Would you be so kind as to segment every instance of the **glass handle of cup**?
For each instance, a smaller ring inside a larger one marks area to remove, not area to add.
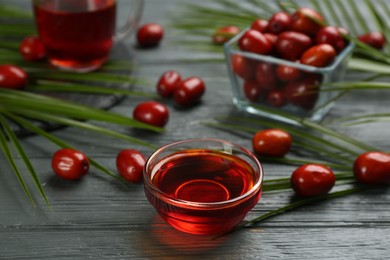
[[[142,15],[143,10],[144,2],[143,0],[133,0],[128,2],[130,2],[130,12],[126,20],[126,22],[123,26],[118,29],[116,33],[114,38],[115,42],[121,41],[127,37],[137,28]]]

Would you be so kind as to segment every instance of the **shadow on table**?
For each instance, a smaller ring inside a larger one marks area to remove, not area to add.
[[[221,237],[215,239],[215,236],[192,235],[178,231],[163,221],[160,216],[156,215],[150,220],[150,227],[140,238],[140,245],[142,245],[142,249],[148,257],[167,255],[178,257],[179,256],[200,256],[205,255],[209,256],[221,252],[225,255],[234,254],[235,246],[234,246],[237,242],[242,243],[242,238],[239,232]],[[165,255],[163,251],[167,251]]]

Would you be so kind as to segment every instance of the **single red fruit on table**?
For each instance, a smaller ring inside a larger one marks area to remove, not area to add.
[[[379,50],[383,48],[386,42],[386,40],[383,34],[379,32],[370,32],[359,36],[358,39],[362,42],[374,48],[379,49]]]
[[[144,25],[143,25],[138,29],[137,34],[137,38],[138,44],[142,47],[152,47],[157,46],[162,39],[164,34],[164,30],[162,26],[158,24],[154,23],[149,23]]]
[[[0,88],[16,89],[20,89],[24,88],[27,84],[27,75],[25,71],[17,66],[11,65],[5,64],[7,65],[0,65]]]
[[[275,69],[273,64],[265,62],[259,62],[256,68],[256,82],[263,88],[267,90],[270,90],[276,88],[278,83],[278,78],[277,80]]]
[[[272,50],[272,46],[271,44],[261,32],[253,30],[248,30],[241,36],[238,42],[238,44],[241,50],[265,55],[269,54]]]
[[[286,31],[290,30],[292,23],[292,17],[286,12],[280,11],[282,12],[277,12],[270,17],[268,24],[268,31],[271,33],[278,34],[284,31]]]
[[[264,33],[268,31],[268,21],[263,19],[255,19],[257,20],[253,21],[250,28],[253,30],[260,31],[258,32]]]
[[[191,106],[195,104],[200,100],[204,93],[206,89],[204,81],[201,78],[197,77],[190,77],[180,82],[179,86],[175,89],[174,96],[174,98],[175,102],[181,106]]]
[[[64,148],[55,152],[52,158],[51,164],[52,168],[56,175],[64,179],[71,180],[77,180],[84,176],[88,172],[90,164],[88,159],[85,154],[79,151],[72,149],[68,148]]]
[[[325,67],[333,62],[337,54],[335,50],[331,45],[327,44],[320,44],[312,47],[303,53],[300,62],[303,64],[311,66],[320,67]]]
[[[30,61],[38,61],[44,59],[46,56],[46,51],[44,46],[41,40],[36,36],[27,36],[21,43],[19,47],[19,51],[25,60]]]
[[[276,44],[275,48],[278,55],[282,58],[287,60],[294,61],[299,60],[301,56],[307,49],[311,47],[312,41],[310,37],[304,34],[297,32],[287,31],[279,34]]]
[[[294,31],[303,33],[312,37],[315,37],[316,33],[320,30],[322,26],[323,25],[320,24],[324,22],[324,18],[319,13],[312,9],[308,8],[299,8],[292,16],[292,25],[291,29]]]
[[[231,63],[232,69],[237,75],[246,80],[253,80],[255,79],[256,63],[255,61],[246,57],[236,54],[231,57]]]
[[[132,149],[124,149],[117,154],[116,161],[116,167],[119,175],[129,182],[134,183],[138,183],[142,181],[143,177],[143,168],[145,164],[146,160],[143,154],[136,150]]]
[[[327,194],[333,187],[335,183],[336,179],[334,174],[332,170],[325,165],[317,164],[306,164],[296,169],[292,174],[290,179],[292,187],[296,194],[303,197],[309,197]]]
[[[163,73],[158,82],[156,88],[157,89],[157,93],[162,97],[168,97],[172,96],[174,91],[181,81],[181,76],[178,72],[171,70]]]
[[[279,79],[283,81],[293,81],[297,80],[302,76],[302,72],[298,68],[291,66],[281,64],[277,66],[276,73]]]
[[[265,156],[282,157],[289,152],[291,147],[292,139],[289,133],[283,130],[279,129],[268,129],[257,132],[252,139],[252,143],[253,149],[257,154]]]
[[[366,184],[373,184],[377,185],[384,184],[390,184],[390,154],[382,152],[373,151],[371,152],[364,153],[357,157],[354,163],[353,169],[356,179],[360,182]]]
[[[331,45],[337,52],[341,52],[345,47],[345,42],[343,37],[338,28],[331,26],[326,26],[321,29],[321,30],[317,32],[316,37],[316,43],[319,44],[325,43]]]
[[[239,28],[235,26],[225,26],[227,27],[222,27],[217,29],[214,33],[212,37],[213,43],[219,45],[221,45],[228,41],[235,36],[240,33],[240,28]]]
[[[138,104],[133,111],[133,118],[141,122],[151,125],[159,127],[161,127],[165,126],[168,121],[169,117],[169,111],[167,107],[165,105],[158,102],[152,101],[149,101]]]
[[[267,96],[267,102],[272,106],[277,108],[281,107],[286,104],[286,99],[284,93],[281,89],[274,89],[269,92]]]
[[[318,98],[321,81],[321,75],[305,75],[303,79],[296,81],[288,83],[283,90],[287,101],[293,104],[306,110],[310,110],[314,108]]]
[[[256,102],[260,100],[263,94],[262,92],[263,92],[261,88],[256,81],[245,81],[243,87],[243,92],[245,96],[249,101]]]

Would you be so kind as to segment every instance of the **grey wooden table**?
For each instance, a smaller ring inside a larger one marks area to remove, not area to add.
[[[142,185],[134,185],[127,189],[111,179],[93,171],[80,182],[64,182],[55,177],[50,166],[51,155],[57,148],[38,135],[22,139],[22,143],[37,169],[51,204],[50,208],[40,201],[35,209],[29,204],[3,155],[0,155],[0,259],[125,259],[148,258],[169,259],[182,258],[251,259],[388,259],[390,251],[390,192],[381,190],[366,192],[301,208],[270,219],[255,228],[243,230],[216,240],[207,237],[188,235],[174,230],[161,219],[145,198]],[[166,26],[166,38],[159,48],[148,50],[135,49],[133,39],[126,45],[138,65],[138,75],[154,83],[164,71],[171,69],[177,70],[185,77],[196,75],[205,79],[207,91],[200,105],[184,110],[177,109],[170,101],[166,102],[172,113],[164,134],[151,134],[135,132],[128,129],[115,127],[119,131],[137,136],[160,146],[181,139],[206,137],[225,139],[250,148],[252,143],[249,139],[204,126],[200,122],[207,118],[229,114],[235,110],[232,104],[230,87],[225,64],[189,63],[178,61],[183,58],[197,58],[205,55],[190,51],[174,41],[180,38],[168,28],[169,15],[177,9],[178,0],[146,0],[143,22],[156,22]],[[72,128],[64,128],[53,133],[81,149],[107,167],[115,171],[115,157],[118,151],[125,148],[136,148],[148,155],[153,151]],[[390,94],[383,91],[363,91],[349,94],[337,103],[328,116],[327,120],[337,117],[364,113],[389,111]],[[351,127],[343,127],[338,130],[386,151],[390,151],[390,138],[389,123],[376,123]],[[248,220],[290,202],[292,191],[265,195],[247,217]],[[296,167],[273,164],[264,164],[266,179],[289,176]],[[145,99],[130,97],[111,110],[130,117],[135,105]],[[25,1],[10,1],[5,1],[27,7]]]

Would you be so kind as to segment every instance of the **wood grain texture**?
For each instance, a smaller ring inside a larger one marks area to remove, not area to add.
[[[268,220],[255,228],[245,229],[216,240],[209,237],[187,235],[174,230],[161,219],[145,198],[142,185],[134,185],[127,189],[111,179],[94,170],[80,182],[68,182],[60,180],[53,175],[50,165],[51,154],[58,148],[39,136],[31,136],[21,141],[37,170],[51,204],[50,209],[36,196],[39,205],[32,209],[4,157],[0,154],[0,259],[143,259],[147,258],[166,259],[197,259],[204,257],[215,259],[388,259],[390,244],[390,190],[379,189],[301,208]],[[237,112],[232,104],[230,87],[225,64],[184,63],[178,59],[203,57],[205,54],[198,54],[175,44],[176,35],[167,28],[166,39],[159,48],[148,50],[135,49],[133,38],[126,45],[138,64],[138,76],[145,78],[152,84],[144,87],[154,90],[154,83],[165,70],[176,69],[185,77],[200,75],[206,82],[207,92],[200,105],[189,109],[179,109],[169,100],[165,101],[172,113],[164,134],[147,133],[110,125],[103,126],[148,140],[158,146],[182,139],[208,137],[225,139],[250,148],[250,139],[203,126],[201,122],[210,118]],[[72,128],[65,128],[53,133],[79,148],[108,168],[115,171],[115,157],[118,151],[124,148],[136,148],[148,155],[153,151],[142,147]],[[342,116],[388,111],[390,100],[390,93],[383,91],[361,91],[351,93],[338,102],[327,117],[326,122]],[[337,127],[338,130],[386,151],[390,151],[389,135],[389,123],[384,122],[350,127]],[[179,1],[146,0],[144,22],[159,22],[168,28],[170,13],[176,10]],[[250,219],[286,204],[292,199],[292,191],[274,194],[264,194],[260,202],[246,218]],[[287,177],[296,167],[264,163],[266,178]],[[135,105],[145,99],[131,97],[116,105],[112,111],[130,116]],[[349,78],[358,78],[357,74],[350,74]],[[33,188],[33,184],[29,181],[28,186]],[[23,7],[23,1],[16,1]]]

